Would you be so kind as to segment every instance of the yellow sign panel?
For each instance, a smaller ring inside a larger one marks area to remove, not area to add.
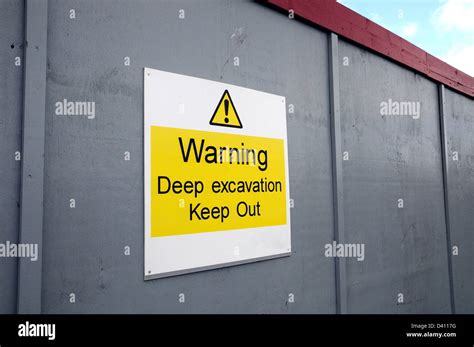
[[[278,139],[155,126],[151,126],[150,160],[151,166],[151,237],[158,237],[280,225],[287,224],[284,140]],[[226,96],[224,92],[223,101]]]
[[[238,128],[242,128],[242,124],[239,117],[228,90],[225,90],[209,123],[212,125],[229,127]]]

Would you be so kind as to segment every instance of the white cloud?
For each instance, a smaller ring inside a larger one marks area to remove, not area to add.
[[[382,20],[382,16],[381,18],[380,14],[376,13],[370,13],[370,19],[375,22],[381,22]]]
[[[441,4],[434,13],[433,18],[434,24],[442,29],[450,31],[453,30],[459,30],[465,32],[474,32],[474,0],[442,0]]]
[[[434,13],[431,22],[438,30],[438,34],[448,33],[455,36],[451,41],[450,48],[439,58],[458,69],[474,77],[474,0],[440,0],[440,5]]]
[[[404,17],[404,13],[403,9],[399,9],[397,13],[398,13],[397,15],[398,19],[403,19]]]
[[[418,31],[418,27],[417,23],[409,23],[405,25],[404,25],[401,30],[402,36],[406,37],[410,37],[414,36],[417,32]]]
[[[459,47],[455,47],[449,50],[447,54],[441,57],[440,58],[449,64],[466,73],[474,77],[474,44],[466,46]]]

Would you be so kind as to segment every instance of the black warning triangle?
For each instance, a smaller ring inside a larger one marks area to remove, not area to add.
[[[210,125],[227,127],[238,128],[243,128],[242,124],[238,115],[237,111],[229,94],[228,90],[225,90],[219,102],[209,123]]]

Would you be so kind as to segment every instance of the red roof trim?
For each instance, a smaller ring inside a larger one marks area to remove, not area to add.
[[[316,24],[352,41],[364,46],[415,70],[428,77],[470,96],[474,98],[474,78],[444,62],[395,34],[346,7],[333,0],[267,0],[267,2],[288,11],[292,9],[296,15],[312,23]]]

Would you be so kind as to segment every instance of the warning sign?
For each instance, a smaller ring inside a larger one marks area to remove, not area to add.
[[[152,216],[151,235],[155,237],[247,228],[286,224],[286,210],[284,146],[283,140],[153,126],[151,130],[151,177],[154,178],[151,183],[152,196],[151,200]]]
[[[290,255],[291,250],[285,98],[279,96],[221,83],[145,68],[145,152],[144,156],[145,176],[145,278],[148,279]]]
[[[228,90],[225,90],[218,104],[210,121],[211,125],[231,127],[238,128],[242,128],[242,124],[236,110],[229,93]]]

